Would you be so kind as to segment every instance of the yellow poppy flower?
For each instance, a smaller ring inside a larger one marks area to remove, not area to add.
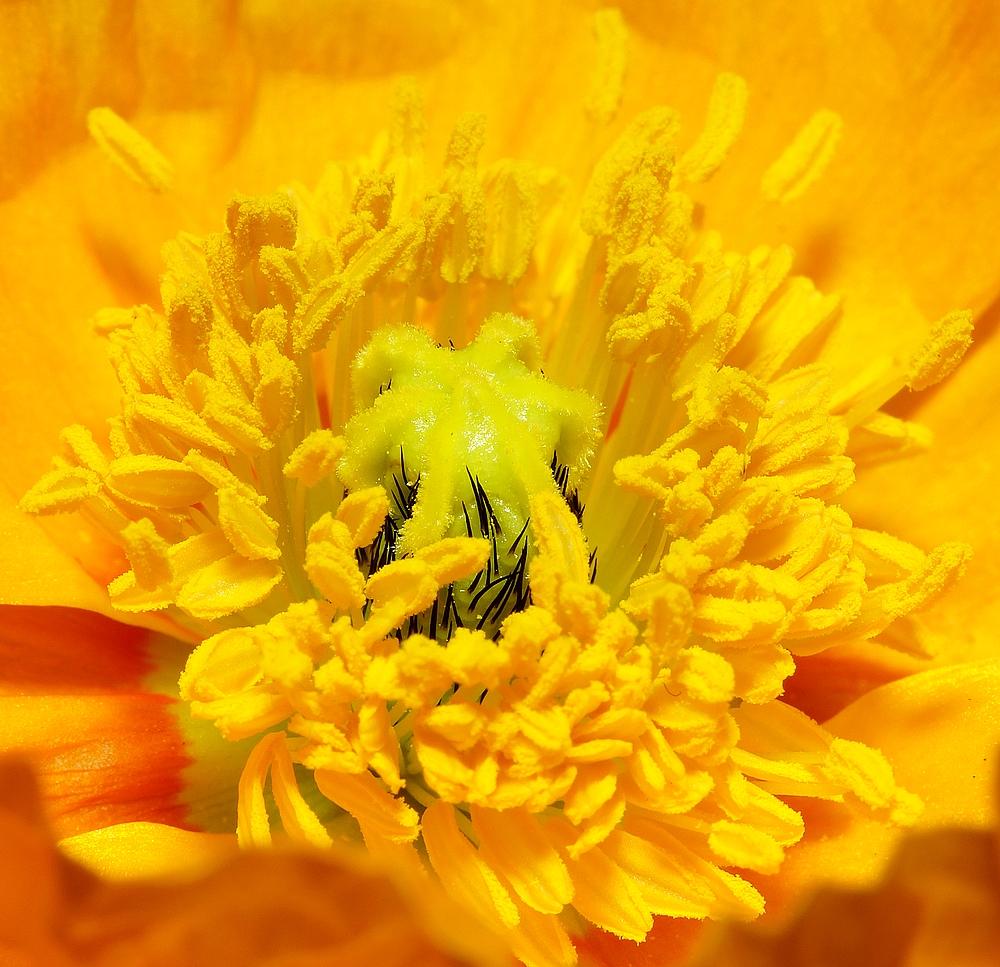
[[[529,964],[569,963],[575,956],[566,928],[642,940],[660,917],[756,916],[786,848],[808,833],[773,883],[796,890],[819,852],[849,877],[872,872],[849,855],[889,841],[891,823],[982,814],[981,780],[965,768],[997,734],[995,724],[930,769],[910,770],[928,736],[903,733],[899,716],[945,710],[933,741],[969,723],[958,702],[994,689],[996,668],[988,661],[915,675],[935,636],[910,616],[942,596],[968,557],[947,531],[913,545],[852,523],[840,496],[868,522],[895,512],[905,535],[918,526],[881,493],[852,486],[855,467],[892,461],[927,447],[926,431],[879,408],[906,386],[921,392],[952,372],[969,341],[970,319],[997,291],[986,206],[998,125],[985,106],[990,34],[952,7],[898,23],[885,12],[846,20],[839,5],[756,11],[754,23],[674,6],[588,12],[574,6],[258,5],[231,16],[137,9],[131,35],[111,14],[87,33],[63,15],[39,24],[17,65],[40,79],[46,43],[68,43],[80,76],[10,95],[15,130],[40,125],[6,167],[9,327],[6,482],[31,519],[8,506],[4,523],[19,554],[2,572],[6,600],[19,605],[72,606],[127,618],[199,647],[155,646],[161,672],[177,663],[186,737],[142,685],[133,643],[120,679],[98,662],[95,688],[24,655],[34,631],[11,635],[35,694],[16,701],[7,746],[48,752],[53,782],[63,781],[61,742],[92,762],[104,728],[147,803],[130,815],[90,796],[64,809],[71,850],[108,860],[108,827],[125,819],[179,823],[177,796],[207,796],[211,768],[236,769],[225,799],[244,845],[265,845],[278,816],[288,836],[320,845],[350,834],[403,865],[427,866]],[[195,755],[182,791],[175,763],[154,779],[134,733],[155,734],[172,756]],[[95,314],[125,399],[80,322]],[[828,827],[856,813],[798,805],[798,796],[849,803],[859,816],[832,838]],[[205,719],[235,744],[227,757],[197,723]],[[71,144],[85,120],[96,147]],[[824,729],[795,708],[837,717]],[[221,822],[204,804],[186,819]],[[865,39],[860,60],[839,41]],[[950,152],[918,153],[946,137]],[[51,627],[33,611],[24,628]]]

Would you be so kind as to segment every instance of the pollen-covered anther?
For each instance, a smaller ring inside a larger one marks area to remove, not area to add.
[[[122,118],[109,107],[100,107],[90,110],[87,116],[88,131],[106,156],[111,160],[133,180],[157,192],[167,191],[172,185],[174,176],[173,166],[149,141],[137,132]]]
[[[97,496],[101,491],[101,478],[93,471],[85,467],[63,466],[50,471],[38,480],[19,502],[20,509],[29,514],[42,515],[69,512],[75,510],[87,499]]]
[[[742,128],[748,94],[746,82],[736,74],[722,73],[716,79],[711,96],[704,130],[695,143],[678,161],[674,175],[677,181],[701,182],[707,180],[723,163]]]
[[[907,363],[907,385],[914,391],[922,390],[941,381],[954,370],[972,343],[973,320],[972,313],[966,310],[949,313],[935,324],[926,342]]]
[[[615,116],[622,100],[628,57],[628,31],[621,11],[616,8],[603,8],[594,13],[592,22],[596,45],[595,57],[584,107],[586,114],[594,121],[608,124]]]
[[[824,109],[816,112],[797,134],[791,143],[780,156],[766,171],[761,181],[761,192],[770,200],[786,203],[802,195],[806,189],[820,178],[834,156],[842,133],[843,123],[839,115],[832,111]]]
[[[219,522],[227,538],[238,552],[250,560],[264,559],[277,560],[282,555],[276,539],[278,525],[255,502],[244,497],[235,488],[223,488],[217,492]]]
[[[346,443],[343,437],[336,437],[329,429],[320,429],[312,432],[302,440],[290,456],[284,466],[283,472],[286,477],[299,480],[307,487],[314,487],[322,480],[334,472],[338,462],[343,456],[346,449]]]
[[[147,590],[153,590],[169,584],[174,576],[169,557],[170,545],[158,534],[152,521],[148,518],[142,518],[127,525],[122,532],[125,550],[131,564],[137,585]]]

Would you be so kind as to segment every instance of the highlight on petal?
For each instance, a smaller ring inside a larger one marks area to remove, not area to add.
[[[237,853],[237,842],[232,835],[201,833],[163,824],[144,822],[133,822],[107,826],[62,839],[58,845],[62,853],[106,880],[135,880],[155,877],[196,878]]]

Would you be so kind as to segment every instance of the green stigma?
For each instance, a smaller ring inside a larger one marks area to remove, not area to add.
[[[540,350],[533,326],[518,316],[495,314],[486,320],[475,340],[463,349],[438,346],[424,330],[409,325],[379,330],[357,356],[352,373],[355,413],[345,428],[346,451],[337,474],[351,492],[381,484],[390,495],[390,519],[363,562],[371,572],[392,560],[448,537],[471,536],[488,538],[494,547],[486,572],[442,602],[443,614],[452,606],[458,625],[488,628],[526,601],[530,499],[540,493],[562,493],[576,511],[575,486],[589,468],[599,426],[599,407],[587,393],[552,384],[539,369]]]

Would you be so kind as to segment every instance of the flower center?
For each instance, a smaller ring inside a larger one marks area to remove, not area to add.
[[[178,688],[195,717],[212,720],[230,740],[262,734],[239,781],[239,840],[267,844],[273,819],[294,839],[327,845],[331,832],[302,795],[294,765],[310,770],[321,795],[349,816],[371,850],[430,865],[454,897],[508,935],[526,964],[567,964],[573,953],[558,915],[568,909],[618,935],[641,940],[655,915],[752,917],[763,909],[760,894],[728,868],[774,872],[803,821],[778,795],[836,798],[898,823],[920,812],[879,753],[833,736],[778,698],[796,657],[871,638],[917,652],[922,644],[910,614],[928,604],[959,575],[968,551],[952,544],[927,554],[885,535],[859,530],[836,502],[859,462],[890,459],[927,443],[924,431],[878,411],[902,386],[922,387],[948,373],[968,342],[968,315],[948,315],[908,362],[876,360],[847,385],[834,385],[819,356],[840,304],[791,271],[790,249],[726,252],[717,233],[696,226],[687,188],[718,169],[741,126],[746,85],[723,74],[712,97],[705,133],[677,158],[678,115],[662,108],[640,115],[596,165],[576,220],[560,174],[508,159],[478,172],[483,118],[459,118],[437,184],[425,181],[418,91],[402,85],[393,130],[357,163],[330,165],[318,187],[232,201],[225,232],[200,240],[184,234],[166,247],[162,315],[145,306],[99,315],[125,395],[105,447],[80,425],[64,431],[66,454],[21,502],[35,514],[78,509],[124,549],[133,567],[108,587],[114,607],[130,613],[164,611],[181,631],[204,640],[191,654]],[[768,197],[794,199],[830,160],[840,121],[821,111],[764,178]],[[620,76],[622,24],[603,14],[600,34],[609,75]],[[135,141],[105,120],[102,130],[120,155]],[[614,99],[591,98],[595,117],[614,112]],[[269,814],[263,789],[269,776],[277,817]]]
[[[384,565],[447,538],[478,537],[489,542],[485,568],[466,583],[448,585],[425,615],[411,617],[407,630],[447,640],[456,627],[483,629],[493,638],[507,615],[523,609],[530,599],[527,572],[531,543],[529,502],[535,495],[560,491],[570,501],[594,451],[598,410],[587,394],[554,385],[538,372],[540,353],[533,327],[515,316],[491,315],[469,347],[458,349],[437,347],[425,332],[414,327],[382,329],[375,334],[356,359],[352,375],[356,412],[345,428],[346,450],[337,474],[351,492],[380,485],[390,494],[390,512],[376,540],[358,553],[364,574],[370,578]]]

